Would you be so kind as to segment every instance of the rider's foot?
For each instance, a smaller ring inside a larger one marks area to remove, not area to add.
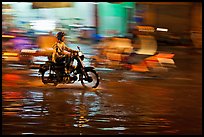
[[[72,65],[70,65],[70,69],[72,70],[76,69],[76,66]]]
[[[65,73],[68,74],[70,73],[69,69],[65,68]]]

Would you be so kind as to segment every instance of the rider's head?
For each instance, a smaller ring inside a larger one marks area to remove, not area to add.
[[[60,40],[62,43],[64,40],[65,33],[63,32],[58,32],[56,36],[58,40]]]

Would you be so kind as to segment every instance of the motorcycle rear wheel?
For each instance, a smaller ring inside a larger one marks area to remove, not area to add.
[[[56,78],[56,72],[53,70],[51,70],[51,76],[55,79],[56,79],[56,80],[50,80],[51,79],[52,79],[49,74],[49,69],[45,70],[42,74],[42,82],[47,85],[52,85],[57,86],[58,84],[57,79]]]

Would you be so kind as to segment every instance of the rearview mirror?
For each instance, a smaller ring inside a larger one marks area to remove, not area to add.
[[[80,47],[78,45],[77,47],[79,50],[80,52]]]

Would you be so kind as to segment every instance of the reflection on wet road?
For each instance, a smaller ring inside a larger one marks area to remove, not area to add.
[[[3,134],[28,135],[26,134],[43,135],[53,135],[57,134],[62,135],[100,135],[109,134],[113,135],[122,134],[129,135],[133,134],[138,135],[160,135],[164,134],[181,135],[187,134],[202,135],[202,92],[201,65],[200,56],[191,58],[186,63],[185,59],[177,58],[178,70],[168,77],[159,78],[155,78],[126,71],[106,70],[98,69],[100,75],[102,79],[99,88],[94,90],[83,88],[79,82],[73,85],[58,85],[58,87],[43,85],[39,77],[36,77],[36,70],[16,70],[9,68],[3,68],[2,81],[2,128]],[[190,63],[195,65],[188,65]]]

